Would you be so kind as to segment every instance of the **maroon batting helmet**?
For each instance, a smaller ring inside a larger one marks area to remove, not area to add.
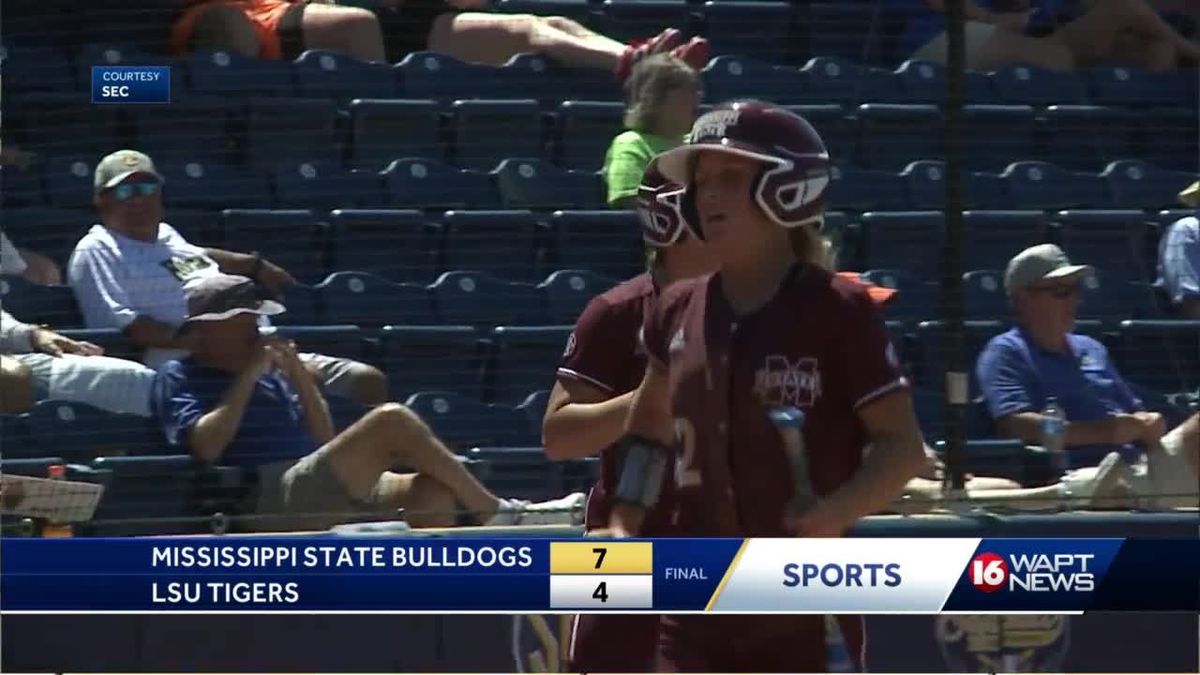
[[[695,154],[704,151],[724,152],[763,162],[763,169],[752,186],[752,198],[773,221],[786,228],[790,228],[817,222],[822,215],[830,181],[831,162],[823,140],[811,124],[799,115],[773,104],[757,102],[735,102],[723,104],[701,116],[695,123],[685,145],[663,153],[658,159],[660,170],[670,180],[687,186],[683,200],[684,223],[700,238],[691,183]]]
[[[636,201],[636,209],[641,225],[643,239],[646,244],[658,248],[668,247],[676,243],[681,236],[686,236],[685,230],[690,230],[692,226],[685,224],[682,209],[683,186],[669,181],[662,174],[658,168],[656,159],[647,165],[638,189]]]

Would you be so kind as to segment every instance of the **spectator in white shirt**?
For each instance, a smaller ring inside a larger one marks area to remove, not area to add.
[[[1171,304],[1182,319],[1200,319],[1200,220],[1195,215],[1179,219],[1169,226],[1163,235],[1159,246],[1158,279],[1156,285],[1166,293]],[[1200,206],[1200,181],[1193,184],[1178,195],[1181,203],[1194,208]]]
[[[191,347],[188,335],[178,336],[176,331],[186,317],[185,290],[197,281],[220,273],[239,274],[252,278],[276,296],[295,281],[286,270],[255,255],[193,245],[163,220],[162,178],[149,157],[135,150],[121,150],[106,157],[97,165],[94,182],[95,200],[102,224],[95,224],[76,246],[70,260],[68,276],[88,328],[118,328],[134,344],[145,349],[143,360],[154,369],[168,360],[186,356]],[[387,401],[387,379],[377,368],[353,360],[303,352],[301,359],[326,391],[372,406]]]
[[[115,413],[129,413],[144,416],[150,416],[150,393],[154,372],[138,362],[103,356],[103,349],[91,343],[73,340],[49,329],[21,322],[8,313],[0,310],[0,413],[25,413],[38,401],[47,399],[85,403]]]

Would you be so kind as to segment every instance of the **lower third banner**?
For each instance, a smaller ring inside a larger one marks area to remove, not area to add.
[[[1087,611],[1199,611],[1200,607],[1200,541],[1193,539],[703,539],[613,540],[350,538],[230,538],[153,539],[6,539],[0,542],[0,589],[4,612],[379,612],[586,613],[598,612],[879,614],[1008,613],[1078,614]]]

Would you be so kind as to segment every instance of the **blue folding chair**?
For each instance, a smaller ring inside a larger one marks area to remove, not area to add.
[[[396,396],[405,396],[420,391],[447,391],[461,394],[465,397],[483,400],[480,382],[481,352],[480,337],[472,326],[411,326],[387,326],[380,332],[381,360],[389,379],[391,392]]]
[[[542,119],[538,101],[531,99],[513,100],[457,100],[451,106],[455,139],[453,158],[456,165],[466,168],[491,169],[506,157],[539,157],[543,152]]]
[[[391,281],[427,283],[438,274],[443,232],[441,224],[429,220],[421,211],[390,209],[337,209],[328,214],[331,229],[330,264],[332,270],[353,270],[374,274]]]
[[[537,159],[504,159],[493,172],[495,176],[505,207],[520,209],[594,208],[603,206],[600,180],[594,173],[561,169]]]
[[[328,98],[346,101],[354,99],[388,99],[396,97],[397,89],[395,71],[387,64],[361,61],[349,55],[327,50],[307,50],[294,61],[294,71],[299,95],[314,98]]]
[[[543,295],[547,321],[554,323],[566,324],[575,322],[591,299],[616,285],[617,281],[597,274],[588,270],[556,270],[537,286]]]
[[[489,400],[515,405],[524,399],[532,391],[550,388],[553,384],[557,367],[572,330],[571,326],[498,326],[491,333],[493,351],[487,365],[486,374],[487,390],[490,394]]]
[[[444,260],[446,269],[472,270],[490,273],[500,278],[518,280],[534,280],[538,274],[538,248],[540,237],[539,227],[531,212],[523,210],[471,211],[451,210],[445,213],[442,220],[447,229]]]
[[[439,160],[420,158],[408,158],[395,161],[381,174],[389,204],[395,208],[423,209],[470,208],[481,209],[500,207],[500,198],[493,176],[485,172],[453,167]]]
[[[1050,163],[1034,161],[1023,161],[1010,164],[1001,175],[1008,195],[1016,208],[1050,210],[1082,207],[1087,208],[1107,206],[1110,201],[1103,179],[1096,174],[1068,171]]]
[[[538,323],[543,316],[541,295],[536,287],[526,283],[505,281],[483,272],[457,270],[444,273],[428,287],[433,299],[435,313],[443,323],[483,325]]]
[[[345,271],[332,274],[317,287],[326,320],[341,324],[351,324],[376,327],[391,324],[428,324],[434,322],[430,295],[426,287],[417,284],[395,283],[376,275],[363,272]]]
[[[443,154],[439,143],[440,119],[437,103],[432,100],[367,100],[353,100],[348,107],[350,115],[350,162],[352,166],[367,169],[380,169],[401,158],[424,157],[439,157]]]

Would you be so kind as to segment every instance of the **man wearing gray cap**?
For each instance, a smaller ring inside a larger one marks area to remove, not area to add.
[[[394,402],[377,406],[345,431],[337,435],[325,400],[291,342],[259,334],[258,317],[282,313],[285,307],[263,296],[250,278],[217,273],[188,288],[187,317],[179,331],[190,339],[192,355],[165,363],[155,376],[152,403],[169,443],[204,462],[238,466],[258,475],[257,488],[248,507],[261,517],[252,524],[261,530],[322,529],[354,519],[393,519],[401,508],[410,525],[453,526],[459,503],[485,524],[578,523],[585,495],[577,493],[561,499],[533,504],[519,500],[498,498],[478,482],[411,409]],[[396,473],[389,470],[400,464],[414,473]]]
[[[1098,464],[1115,461],[1108,455],[1118,452],[1123,461],[1132,465],[1131,486],[1140,496],[1177,495],[1159,503],[1195,506],[1200,455],[1200,422],[1196,414],[1168,433],[1162,415],[1147,410],[1118,373],[1104,346],[1093,338],[1073,333],[1083,280],[1093,269],[1088,265],[1073,265],[1058,246],[1042,243],[1022,251],[1010,261],[1005,274],[1005,284],[1017,326],[989,342],[977,361],[977,377],[999,434],[1041,445],[1042,412],[1052,398],[1065,412],[1067,423],[1064,442],[1069,468],[1064,482],[1085,492]]]
[[[194,245],[163,220],[163,180],[150,157],[135,150],[119,150],[102,159],[94,172],[94,201],[103,224],[95,224],[77,244],[69,262],[69,280],[88,328],[119,328],[133,344],[144,349],[143,362],[152,367],[186,354],[190,347],[187,338],[175,334],[186,315],[185,291],[190,284],[219,273],[241,274],[253,279],[277,297],[295,281],[287,271],[256,255]],[[328,391],[371,406],[387,400],[386,376],[373,367],[356,361],[303,352],[300,357]]]

